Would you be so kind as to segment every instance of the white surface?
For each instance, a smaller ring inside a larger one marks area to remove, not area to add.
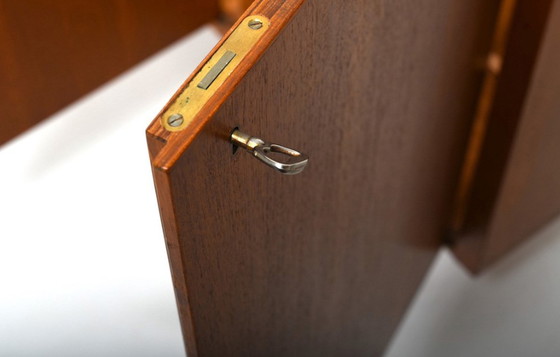
[[[206,27],[92,94],[0,149],[0,302],[0,356],[180,356],[184,354],[148,158],[144,130],[162,106],[220,37],[210,27]],[[553,357],[560,356],[560,220],[540,232],[536,238],[480,278],[473,279],[445,252],[441,253],[385,357],[459,357],[464,356]]]
[[[151,175],[144,130],[169,98],[221,37],[210,27],[206,27],[127,73],[0,149],[0,309],[0,356],[179,356],[184,354],[167,259]]]

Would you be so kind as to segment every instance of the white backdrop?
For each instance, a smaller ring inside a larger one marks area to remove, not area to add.
[[[184,354],[167,260],[151,175],[144,130],[173,93],[219,39],[219,34],[208,25],[111,82],[0,149],[0,356],[180,356]],[[560,355],[560,221],[545,229],[531,242],[480,278],[472,279],[444,250],[439,256],[385,357],[509,356],[555,357]]]

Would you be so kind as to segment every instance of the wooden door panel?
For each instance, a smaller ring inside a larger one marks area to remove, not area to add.
[[[205,23],[214,20],[218,13],[217,1],[199,0],[97,0],[93,1],[65,0],[0,0],[0,106],[2,113],[0,120],[0,144],[20,133],[157,51]]]
[[[471,196],[465,209],[465,221],[456,235],[453,250],[460,260],[473,272],[479,272],[501,258],[509,251],[523,242],[534,232],[560,212],[560,163],[559,159],[560,117],[560,76],[557,68],[560,61],[560,3],[556,1],[540,1],[518,0],[509,37],[502,71],[489,117],[482,151],[472,186]]]
[[[147,130],[156,187],[186,344],[189,356],[380,356],[434,257],[444,233],[482,74],[480,59],[485,57],[498,1],[447,2],[407,0],[393,1],[298,0],[278,1],[256,1],[245,15],[256,14],[270,17],[271,27],[188,126],[180,131],[169,132],[162,126],[163,114],[192,79],[193,75]],[[310,166],[300,175],[284,177],[240,150],[234,154],[228,137],[235,126],[263,138],[301,150],[310,156]]]

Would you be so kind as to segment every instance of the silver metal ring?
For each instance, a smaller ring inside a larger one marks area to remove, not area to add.
[[[309,160],[308,156],[296,150],[277,144],[270,144],[259,138],[251,136],[236,129],[231,135],[230,139],[232,143],[249,151],[259,160],[269,166],[286,175],[293,175],[301,173],[307,165]],[[272,153],[278,153],[287,157],[287,161],[283,162],[273,159],[269,154]]]
[[[261,146],[256,147],[253,152],[254,156],[269,166],[274,168],[284,174],[289,175],[294,175],[302,172],[308,164],[308,157],[304,154],[292,149],[276,144],[266,144]],[[267,154],[271,152],[283,154],[288,157],[288,162],[281,162],[273,159]]]

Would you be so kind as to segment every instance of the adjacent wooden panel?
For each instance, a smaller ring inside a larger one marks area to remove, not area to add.
[[[273,21],[268,32],[186,130],[172,133],[163,130],[159,116],[147,131],[160,208],[184,334],[189,356],[380,356],[428,268],[446,229],[453,195],[483,72],[482,68],[498,5],[498,1],[380,0],[286,0],[258,0],[247,14],[264,14]],[[301,175],[290,177],[280,175],[240,150],[233,156],[228,134],[237,126],[254,135],[304,151],[310,156],[310,165]],[[287,23],[303,1],[292,22]]]
[[[560,8],[559,1],[542,1],[518,0],[502,72],[488,123],[487,133],[473,187],[464,225],[457,235],[453,249],[458,257],[474,272],[478,272],[494,262],[525,240],[536,230],[560,212],[560,133],[560,73],[557,68],[560,61]]]
[[[199,0],[99,0],[93,1],[77,0],[0,0],[0,106],[2,113],[0,120],[0,144],[48,116],[143,59],[206,22],[213,20],[217,14],[217,1]]]
[[[220,0],[219,2],[222,14],[228,21],[234,22],[241,16],[252,3],[252,0]]]

